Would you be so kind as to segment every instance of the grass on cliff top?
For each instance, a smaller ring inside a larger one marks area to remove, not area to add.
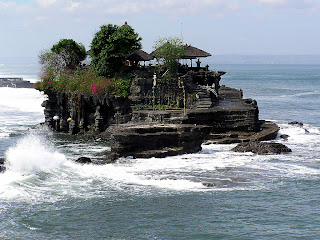
[[[46,93],[51,92],[55,92],[78,93],[87,95],[104,96],[105,94],[122,96],[127,97],[130,86],[131,81],[130,77],[118,78],[109,78],[98,76],[88,70],[82,71],[77,70],[71,73],[62,73],[58,77],[53,71],[49,71],[43,76],[41,80],[35,83],[35,88]]]

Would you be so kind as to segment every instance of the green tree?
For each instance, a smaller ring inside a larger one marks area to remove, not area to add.
[[[183,43],[182,39],[169,37],[170,38],[161,38],[155,42],[154,47],[153,45],[154,51],[153,53],[159,63],[163,64],[168,70],[171,75],[177,74],[178,70],[178,66],[179,62],[178,62],[185,53],[185,46]]]
[[[73,68],[86,58],[86,51],[84,46],[80,43],[76,43],[74,40],[70,39],[61,39],[58,43],[54,45],[51,49],[52,52],[61,56],[65,63],[66,67],[71,68]]]
[[[127,55],[136,50],[141,49],[141,42],[142,38],[136,33],[133,28],[126,24],[121,27],[116,25],[108,24],[100,27],[100,31],[97,32],[94,37],[91,44],[90,54],[91,60],[91,66],[96,73],[101,76],[112,76],[116,73],[119,72],[124,65],[124,61]]]

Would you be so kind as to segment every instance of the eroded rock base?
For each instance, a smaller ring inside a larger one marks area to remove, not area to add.
[[[239,143],[253,141],[264,141],[276,139],[278,132],[280,129],[277,124],[276,124],[272,122],[260,120],[260,131],[254,132],[253,130],[252,132],[246,131],[228,131],[224,133],[211,133],[207,136],[207,140],[204,144],[213,144],[211,143],[220,144],[224,144]]]
[[[232,151],[237,152],[250,152],[255,153],[260,155],[273,154],[279,154],[288,153],[292,152],[292,150],[286,146],[280,143],[270,142],[251,141],[246,143],[241,143],[232,149]]]
[[[189,124],[145,124],[140,125],[128,124],[123,124],[119,125],[115,125],[110,131],[111,132],[110,143],[113,154],[110,158],[115,159],[114,154],[124,157],[128,156],[132,156],[136,158],[146,158],[155,157],[159,158],[187,153],[192,153],[200,151],[203,138],[210,132],[210,127],[204,126],[197,126]]]

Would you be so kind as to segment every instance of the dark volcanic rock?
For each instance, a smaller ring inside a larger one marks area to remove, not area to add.
[[[282,134],[281,136],[280,134],[280,138],[286,141],[287,141],[289,137],[290,136],[286,134]]]
[[[105,156],[106,161],[109,165],[109,163],[113,163],[117,161],[116,160],[120,157],[120,155],[114,152],[107,152],[104,154]]]
[[[267,121],[261,121],[261,126],[260,131],[253,135],[249,140],[263,141],[272,140],[276,138],[280,129],[277,124]]]
[[[5,165],[4,167],[5,161],[5,159],[4,158],[0,158],[0,173],[5,171],[6,169]]]
[[[303,126],[303,123],[301,122],[296,121],[293,121],[288,123],[290,125],[297,125],[301,127]]]
[[[212,183],[202,183],[203,186],[208,187],[213,187],[218,186],[216,184]]]
[[[272,140],[276,139],[279,129],[280,129],[277,124],[267,121],[260,121],[260,131],[255,132],[253,131],[231,131],[219,133],[213,133],[209,134],[207,139],[209,143],[224,144],[237,143],[253,141],[261,141]]]
[[[114,162],[120,157],[132,156],[138,158],[163,157],[188,153],[199,152],[204,139],[211,140],[217,143],[231,143],[255,140],[265,140],[275,138],[279,129],[275,124],[259,121],[259,109],[256,101],[252,99],[243,99],[242,91],[220,85],[221,76],[226,72],[209,71],[198,67],[179,75],[182,85],[169,86],[164,79],[158,78],[156,83],[159,90],[154,99],[160,99],[155,104],[165,105],[165,100],[177,96],[177,110],[155,111],[146,109],[140,110],[141,106],[150,106],[153,87],[153,71],[148,71],[143,74],[132,74],[130,92],[128,98],[106,94],[99,97],[90,95],[46,92],[48,100],[44,102],[45,121],[47,125],[60,132],[67,132],[71,134],[88,133],[101,137],[101,139],[110,141],[111,151],[105,154],[105,158],[108,163]],[[91,159],[83,157],[75,161],[81,163],[89,163]],[[184,101],[182,101],[179,94],[184,95]],[[187,110],[183,109],[187,101]],[[163,86],[159,87],[162,82],[166,82]],[[88,138],[96,138],[89,135]]]
[[[235,152],[251,152],[256,153],[260,155],[267,154],[279,154],[292,152],[292,150],[286,146],[280,143],[268,142],[261,142],[255,141],[251,141],[246,143],[241,143],[239,144],[231,150]]]
[[[92,162],[90,158],[86,157],[81,157],[77,159],[76,162],[79,163],[83,164],[90,163]]]
[[[163,124],[143,125],[121,124],[116,126],[115,126],[111,132],[111,138],[110,143],[112,152],[122,157],[131,156],[138,158],[163,157],[177,155],[187,153],[193,153],[201,150],[202,141],[209,132],[211,127],[201,126],[197,126],[189,124]]]
[[[221,85],[219,89],[219,98],[222,99],[242,99],[243,95],[243,94],[242,90],[238,90],[233,88],[227,87],[225,85]]]

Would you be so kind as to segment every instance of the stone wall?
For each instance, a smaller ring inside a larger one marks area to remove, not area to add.
[[[118,124],[128,122],[131,118],[130,112],[131,112],[130,104],[128,99],[120,96],[106,96],[102,98],[95,96],[88,96],[79,94],[53,93],[47,93],[48,97],[48,100],[44,101],[43,105],[45,108],[44,112],[45,116],[45,123],[55,130],[63,132],[68,132],[72,134],[93,130],[96,132],[100,132],[104,131],[112,124]],[[54,116],[58,116],[60,120],[54,120]]]
[[[103,132],[111,125],[131,122],[135,124],[148,123],[181,124],[188,124],[205,125],[211,127],[213,132],[222,132],[231,130],[248,131],[259,131],[259,113],[256,101],[249,99],[242,99],[242,91],[226,87],[219,84],[221,77],[226,72],[215,72],[211,71],[193,72],[192,71],[180,77],[184,83],[186,94],[192,94],[196,95],[196,99],[193,105],[189,106],[185,114],[183,109],[164,111],[136,111],[135,106],[144,102],[147,95],[152,89],[153,84],[152,73],[148,72],[149,76],[132,77],[132,82],[129,98],[114,96],[107,96],[101,97],[76,94],[57,93],[47,92],[48,100],[43,103],[45,115],[46,124],[58,131],[67,132],[71,134],[75,134],[92,130],[96,132]],[[60,120],[54,120],[54,116],[58,116]]]

